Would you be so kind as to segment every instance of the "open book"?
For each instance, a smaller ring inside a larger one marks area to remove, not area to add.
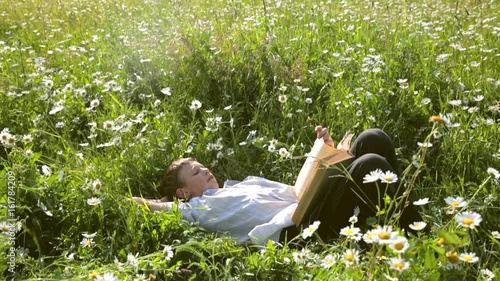
[[[348,150],[353,136],[352,134],[347,134],[336,148],[325,144],[323,139],[316,139],[311,151],[308,155],[300,171],[295,184],[295,191],[299,201],[298,206],[293,215],[292,220],[296,225],[303,223],[307,220],[308,216],[315,207],[316,203],[320,197],[324,196],[325,192],[324,188],[335,188],[335,186],[321,184],[329,177],[336,176],[342,176],[345,170],[354,157]]]

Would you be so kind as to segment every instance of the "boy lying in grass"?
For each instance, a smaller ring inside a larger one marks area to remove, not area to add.
[[[300,233],[302,227],[294,225],[291,219],[298,202],[293,186],[259,177],[250,176],[241,181],[233,181],[229,180],[224,183],[224,188],[220,188],[216,179],[209,169],[192,158],[182,158],[172,163],[164,173],[162,187],[165,197],[160,200],[147,200],[134,196],[135,201],[141,204],[146,204],[153,210],[171,210],[173,202],[166,202],[170,198],[177,198],[184,202],[178,203],[178,208],[186,221],[198,222],[201,227],[213,232],[227,232],[240,242],[264,245],[270,240],[281,242],[289,241]],[[350,176],[336,181],[330,177],[324,184],[336,184],[335,188],[330,188],[309,218],[309,222],[320,221],[317,233],[324,242],[337,238],[341,228],[348,225],[354,208],[359,207],[358,221],[363,224],[367,218],[376,216],[378,204],[380,211],[384,209],[383,203],[386,194],[394,198],[403,194],[402,185],[397,184],[396,157],[392,140],[386,133],[378,129],[369,129],[360,134],[350,150],[355,157],[348,169]],[[402,228],[411,231],[408,227],[411,223],[423,220],[413,205],[404,207],[404,199],[399,201],[399,223]],[[317,138],[323,138],[326,144],[335,146],[327,128],[319,126],[316,129]],[[383,184],[375,183],[380,179]],[[340,196],[340,200],[333,200]],[[331,204],[335,201],[339,204]]]

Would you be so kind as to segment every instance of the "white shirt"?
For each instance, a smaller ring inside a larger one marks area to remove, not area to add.
[[[242,181],[225,181],[223,189],[210,189],[205,191],[202,196],[193,198],[188,203],[180,203],[178,208],[182,213],[185,220],[192,222],[198,222],[200,226],[210,231],[222,233],[227,232],[234,238],[242,242],[250,241],[255,244],[264,245],[270,240],[278,242],[281,230],[286,227],[293,225],[291,218],[297,206],[297,200],[293,187],[288,185],[258,177],[248,177]],[[170,203],[167,208],[172,208]]]

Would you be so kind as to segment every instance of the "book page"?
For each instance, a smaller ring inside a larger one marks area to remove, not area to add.
[[[338,150],[325,144],[323,139],[316,139],[314,144],[300,171],[295,184],[295,193],[299,200],[300,200],[307,186],[309,186],[314,177],[315,174],[321,164],[321,160],[333,154]]]

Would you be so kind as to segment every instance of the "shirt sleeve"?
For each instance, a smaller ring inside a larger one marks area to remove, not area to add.
[[[160,205],[162,205],[158,210],[169,212],[174,210],[174,208],[177,208],[182,215],[185,220],[190,222],[194,222],[195,220],[192,213],[192,208],[190,204],[188,203],[178,202],[180,203],[172,202],[165,202]]]

